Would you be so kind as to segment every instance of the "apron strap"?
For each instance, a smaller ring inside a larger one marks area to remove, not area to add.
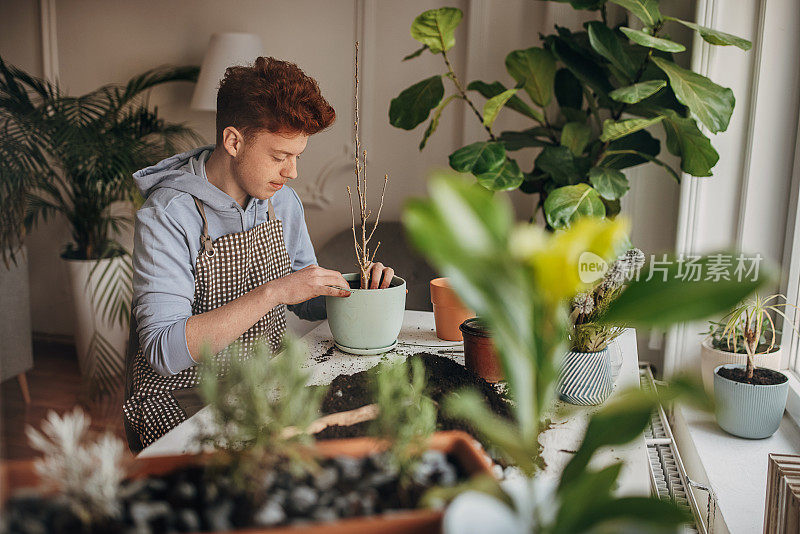
[[[268,199],[268,221],[272,221],[276,220],[276,217],[271,199]]]
[[[214,255],[215,252],[212,241],[208,232],[208,225],[207,220],[202,202],[198,198],[193,196],[194,201],[202,219],[203,225],[202,234],[200,238],[201,246],[202,250],[210,257]]]

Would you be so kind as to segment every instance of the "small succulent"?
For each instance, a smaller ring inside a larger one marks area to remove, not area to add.
[[[67,501],[75,514],[86,524],[106,518],[116,517],[120,510],[119,489],[125,474],[122,461],[124,446],[121,440],[109,433],[105,433],[96,440],[89,439],[88,434],[90,419],[79,407],[61,417],[55,411],[50,411],[41,426],[41,432],[28,425],[26,432],[31,447],[43,453],[43,457],[35,461],[35,468],[45,488],[57,489]]]
[[[578,294],[572,301],[570,318],[573,324],[573,328],[570,335],[572,349],[582,352],[596,352],[602,350],[622,332],[622,327],[602,325],[595,322],[596,318],[600,316],[623,290],[624,283],[634,278],[645,262],[645,255],[641,250],[634,248],[627,251],[611,265],[601,281],[590,291]]]

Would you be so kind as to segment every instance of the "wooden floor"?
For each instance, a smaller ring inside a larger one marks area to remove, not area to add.
[[[26,424],[37,427],[51,409],[61,414],[80,406],[92,417],[92,432],[110,431],[124,439],[121,411],[122,397],[121,392],[114,397],[106,396],[96,401],[90,401],[84,391],[78,367],[74,346],[57,343],[35,341],[33,346],[34,354],[34,368],[26,373],[32,402],[26,406],[17,380],[12,378],[0,384],[0,437],[0,459],[25,459],[37,457],[38,453],[29,447],[25,435]]]

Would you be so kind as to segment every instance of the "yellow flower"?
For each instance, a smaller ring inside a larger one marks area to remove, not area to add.
[[[516,228],[511,237],[510,244],[515,255],[530,265],[534,273],[536,285],[541,295],[551,303],[571,298],[588,286],[581,280],[579,269],[582,254],[588,252],[596,255],[605,260],[612,258],[618,245],[627,238],[626,233],[627,225],[625,221],[588,218],[584,218],[573,224],[571,228],[547,236],[544,231],[532,225],[527,225]]]

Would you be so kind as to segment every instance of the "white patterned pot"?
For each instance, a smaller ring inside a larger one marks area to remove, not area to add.
[[[747,355],[743,353],[736,353],[715,349],[711,344],[711,339],[705,339],[701,345],[701,371],[702,379],[706,390],[710,395],[714,394],[715,370],[718,366],[726,364],[734,364],[745,365],[747,361]],[[776,346],[773,351],[765,354],[756,354],[754,357],[754,363],[756,367],[772,369],[777,371],[781,369],[782,351],[780,346]]]
[[[598,352],[588,353],[573,351],[568,352],[564,358],[560,371],[557,389],[559,396],[563,401],[577,405],[598,405],[605,401],[613,391],[613,382],[608,347]]]
[[[714,395],[716,407],[716,420],[720,427],[727,432],[740,437],[752,439],[761,439],[769,437],[778,430],[786,405],[788,393],[788,379],[782,383],[773,385],[747,384],[719,376],[718,371],[723,368],[744,368],[746,365],[727,364],[718,366],[714,371]]]

